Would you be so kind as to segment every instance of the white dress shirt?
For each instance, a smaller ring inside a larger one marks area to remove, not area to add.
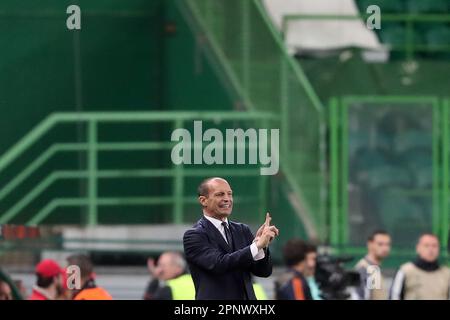
[[[219,231],[223,237],[225,241],[226,242],[227,242],[225,232],[224,226],[222,224],[223,221],[206,215],[204,213],[204,217],[212,223]],[[264,258],[265,254],[263,249],[258,249],[255,242],[254,242],[250,245],[250,249],[254,260],[256,261]],[[226,218],[225,221],[228,226],[228,221]]]

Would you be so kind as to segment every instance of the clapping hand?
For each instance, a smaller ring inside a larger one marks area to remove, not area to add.
[[[255,237],[255,241],[259,249],[267,247],[274,238],[274,237],[279,235],[279,231],[275,226],[271,226],[270,223],[272,218],[271,217],[269,213],[267,211],[266,218],[266,219],[264,223],[258,230]]]

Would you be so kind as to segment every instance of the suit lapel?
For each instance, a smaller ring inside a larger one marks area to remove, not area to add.
[[[223,250],[229,253],[233,252],[232,251],[232,250],[225,240],[220,232],[210,221],[203,217],[202,216],[201,222],[207,230],[207,233],[212,236],[212,237],[220,246]]]
[[[230,230],[232,234],[234,246],[234,249],[237,250],[241,249],[247,245],[245,243],[243,246],[242,236],[241,238],[242,234],[235,223],[229,221],[229,224]]]

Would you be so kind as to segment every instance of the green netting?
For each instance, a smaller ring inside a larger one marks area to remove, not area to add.
[[[321,236],[325,236],[325,211],[326,201],[323,182],[324,146],[321,142],[324,137],[323,133],[321,105],[298,64],[287,53],[278,31],[274,29],[260,1],[246,0],[185,0],[201,27],[201,32],[205,32],[210,46],[218,58],[218,63],[227,74],[234,87],[240,94],[243,106],[248,109],[277,112],[283,116],[280,133],[282,150],[280,165],[303,208],[313,219]]]

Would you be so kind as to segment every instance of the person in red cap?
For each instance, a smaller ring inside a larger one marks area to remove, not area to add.
[[[63,277],[64,270],[60,267],[56,261],[49,259],[45,259],[40,262],[36,267],[35,272],[37,277],[36,284],[33,288],[31,296],[30,295],[29,300],[55,300],[62,296],[64,290],[63,281]]]

